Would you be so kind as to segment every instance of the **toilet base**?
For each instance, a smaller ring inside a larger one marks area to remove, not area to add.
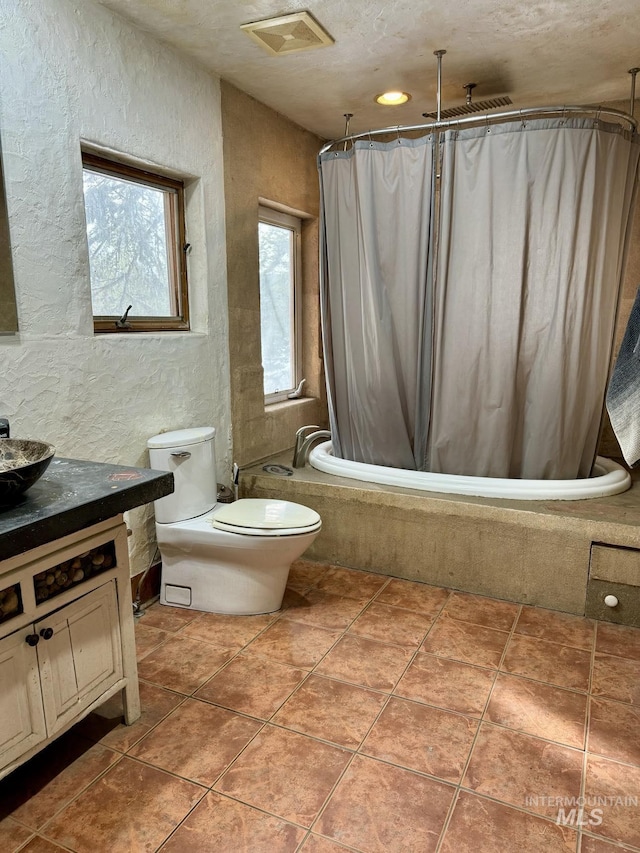
[[[183,561],[178,565],[165,565],[163,560],[160,602],[168,605],[207,612],[231,615],[255,615],[277,611],[281,608],[290,566],[286,565],[266,568],[244,568],[240,572],[234,567],[215,565],[204,566]]]
[[[162,561],[160,600],[162,604],[214,613],[233,615],[254,615],[274,612],[281,608],[291,563],[300,557],[320,532],[315,530],[293,535],[246,535],[219,530],[211,525],[216,510],[197,518],[173,524],[156,524],[157,539]]]

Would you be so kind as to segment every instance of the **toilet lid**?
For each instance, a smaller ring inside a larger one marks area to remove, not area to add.
[[[243,499],[221,506],[213,515],[213,526],[219,529],[250,532],[248,530],[271,532],[277,534],[286,532],[290,534],[303,529],[319,527],[321,520],[319,514],[310,508],[289,501],[262,499]]]

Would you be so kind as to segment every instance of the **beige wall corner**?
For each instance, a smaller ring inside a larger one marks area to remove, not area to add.
[[[318,253],[319,190],[316,157],[323,141],[226,82],[221,81],[225,192],[232,422],[234,459],[242,466],[293,446],[296,429],[303,424],[314,423],[326,426],[327,414],[320,340]],[[303,273],[303,372],[307,381],[304,389],[307,399],[282,403],[265,408],[261,360],[258,244],[258,206],[261,198],[304,213],[302,236]]]

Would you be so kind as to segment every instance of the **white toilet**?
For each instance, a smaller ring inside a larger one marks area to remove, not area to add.
[[[151,468],[174,473],[175,492],[154,502],[158,545],[162,558],[161,603],[218,613],[248,615],[271,612],[281,607],[290,566],[313,542],[321,528],[321,518],[315,511],[301,505],[281,500],[242,499],[230,504],[217,504],[217,486],[213,427],[201,427],[164,433],[148,439]]]

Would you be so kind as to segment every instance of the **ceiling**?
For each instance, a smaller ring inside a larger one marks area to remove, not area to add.
[[[423,122],[422,113],[436,109],[436,49],[447,49],[443,62],[443,108],[464,103],[463,84],[477,82],[473,97],[479,101],[508,94],[516,107],[558,104],[597,104],[629,98],[631,67],[640,66],[640,0],[279,0],[101,0],[103,5],[191,57],[247,93],[321,137],[334,139],[344,133],[344,113],[353,113],[351,131]],[[307,9],[336,41],[332,46],[279,56],[271,56],[238,28],[243,24]],[[412,93],[412,100],[403,106],[381,107],[373,101],[375,94],[397,89]]]

